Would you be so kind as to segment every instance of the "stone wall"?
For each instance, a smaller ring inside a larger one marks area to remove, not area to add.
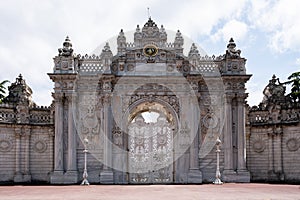
[[[13,182],[17,183],[38,181],[39,182],[49,182],[49,176],[53,169],[54,126],[53,125],[53,113],[51,107],[37,106],[31,99],[32,91],[20,74],[15,83],[14,81],[8,88],[9,94],[0,105],[0,182]]]
[[[35,123],[16,123],[11,116],[16,115],[13,108],[9,108],[5,107],[0,107],[0,113],[1,117],[0,124],[0,182],[21,182],[42,181],[49,182],[49,176],[53,168],[53,159],[54,135],[53,126],[50,122],[50,109],[32,110],[32,116],[38,116],[37,111],[41,119],[39,120],[35,117]]]
[[[299,155],[300,151],[300,109],[299,102],[293,102],[291,98],[284,93],[285,88],[274,75],[264,91],[265,96],[263,101],[260,105],[249,108],[246,132],[247,136],[247,166],[251,174],[251,181],[276,182],[300,182],[300,159]]]

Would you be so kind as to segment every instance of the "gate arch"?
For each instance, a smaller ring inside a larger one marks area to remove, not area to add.
[[[174,146],[173,141],[174,135],[178,129],[178,117],[173,107],[166,102],[158,99],[151,101],[148,99],[140,99],[135,102],[128,108],[128,112],[125,116],[127,123],[126,130],[127,128],[128,161],[129,183],[139,184],[172,183],[174,179],[173,175],[174,173]],[[142,115],[145,112],[154,112],[159,113],[159,115],[156,122],[146,123]]]

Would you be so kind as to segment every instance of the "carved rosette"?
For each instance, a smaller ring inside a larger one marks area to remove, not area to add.
[[[38,140],[40,141],[36,141],[33,145],[33,149],[35,152],[42,153],[46,151],[48,146],[46,142],[42,140]]]
[[[7,135],[2,135],[1,133],[0,142],[0,152],[7,152],[11,151],[14,147],[14,140],[11,136]]]
[[[286,145],[287,150],[293,152],[298,150],[300,146],[300,137],[295,134],[291,134],[293,135],[289,135],[287,138],[285,143]]]
[[[251,146],[254,152],[258,153],[262,153],[266,148],[266,141],[267,140],[263,139],[263,137],[259,135],[255,135],[251,141]]]

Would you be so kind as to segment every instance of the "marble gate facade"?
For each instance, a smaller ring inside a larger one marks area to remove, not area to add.
[[[246,109],[245,105],[247,96],[245,84],[251,76],[246,74],[245,61],[232,38],[224,55],[214,56],[200,55],[199,50],[195,44],[191,45],[188,55],[184,55],[184,39],[179,30],[176,32],[174,42],[167,42],[168,35],[163,26],[159,29],[153,20],[149,19],[141,29],[137,25],[133,43],[126,42],[125,34],[122,29],[117,38],[117,52],[114,56],[107,42],[100,55],[76,55],[73,51],[71,40],[67,37],[54,60],[53,72],[48,74],[54,83],[53,102],[50,107],[37,107],[31,99],[31,90],[21,76],[9,88],[9,95],[0,106],[1,115],[0,128],[0,182],[17,182],[44,181],[53,184],[71,184],[80,182],[83,171],[83,139],[88,139],[88,178],[91,183],[112,184],[196,183],[209,182],[214,181],[216,165],[215,142],[219,136],[222,142],[221,167],[222,179],[226,182],[249,182],[251,178],[256,181],[258,176],[267,179],[265,174],[259,174],[260,168],[254,166],[256,154],[251,151],[252,136],[256,130],[257,124],[253,117],[254,109]],[[246,162],[246,146],[251,158]],[[151,115],[153,119],[149,123],[145,114]],[[248,114],[246,119],[245,110]]]

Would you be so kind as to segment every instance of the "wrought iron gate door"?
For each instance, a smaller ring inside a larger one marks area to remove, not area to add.
[[[129,182],[136,184],[167,183],[171,183],[173,180],[173,133],[167,120],[159,116],[157,123],[145,123],[142,117],[136,119],[129,127],[128,143],[129,149],[128,161],[129,175]]]

